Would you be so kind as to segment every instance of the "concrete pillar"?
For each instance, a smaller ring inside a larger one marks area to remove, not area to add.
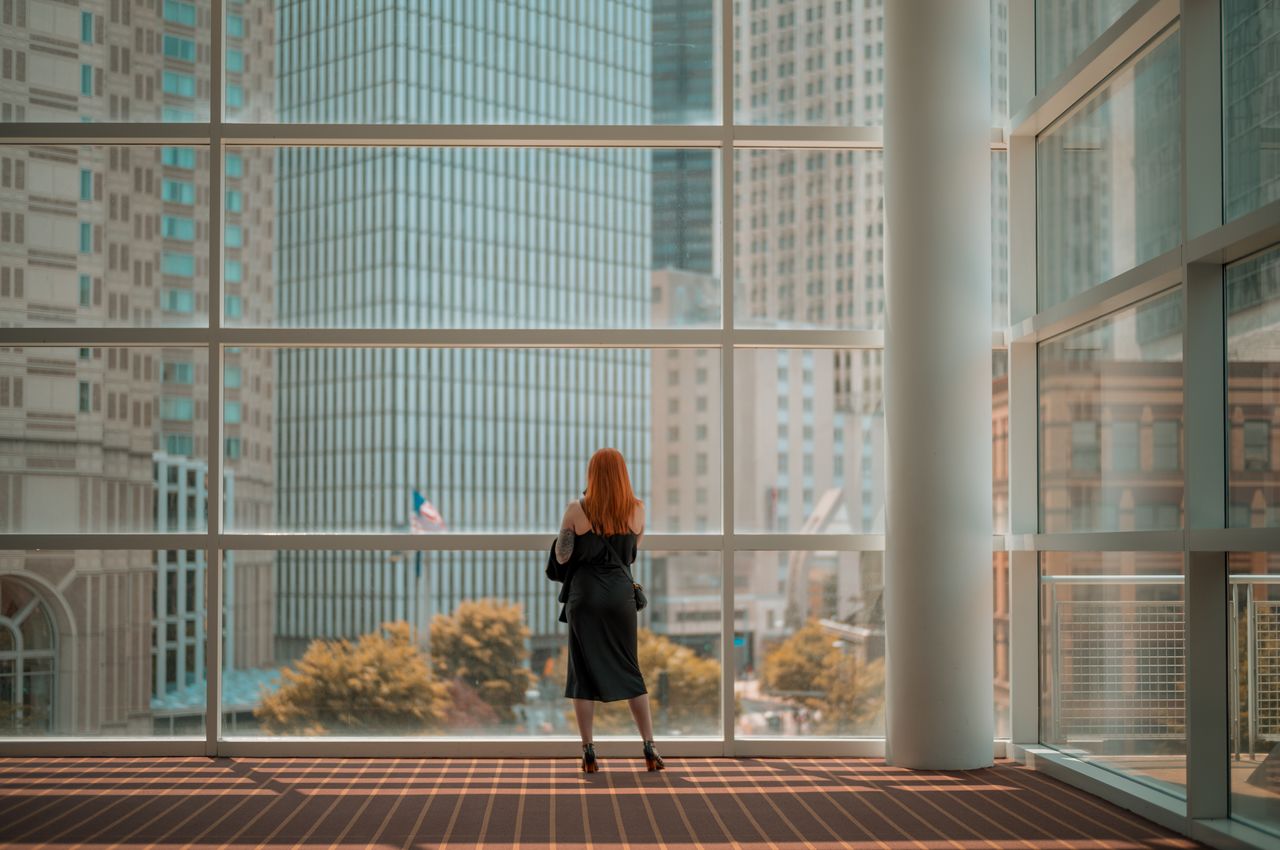
[[[892,764],[915,769],[974,769],[993,763],[993,642],[991,388],[990,42],[988,0],[887,0],[885,7],[885,196],[888,252],[887,269],[885,396],[887,436],[886,591],[887,664],[886,705],[887,755]]]

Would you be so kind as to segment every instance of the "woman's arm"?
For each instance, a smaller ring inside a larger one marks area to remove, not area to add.
[[[575,541],[575,514],[578,504],[576,501],[569,503],[563,515],[560,530],[557,538],[555,551],[557,560],[561,565],[566,563],[571,559]]]

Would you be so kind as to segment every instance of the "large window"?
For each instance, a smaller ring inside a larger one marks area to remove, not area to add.
[[[1178,246],[1180,234],[1181,163],[1179,79],[1180,35],[1175,28],[1135,56],[1103,85],[1040,136],[1036,147],[1037,203],[1037,279],[1039,308],[1046,309]]]
[[[1280,16],[1280,5],[1273,0],[1227,0],[1223,4],[1223,68],[1225,196],[1224,205],[1226,218],[1232,219],[1280,198],[1280,163],[1273,138],[1280,127],[1273,105],[1280,94]]]
[[[1039,345],[1040,439],[1040,525],[1044,532],[1173,529],[1180,527],[1184,484],[1181,469],[1181,425],[1183,417],[1182,307],[1180,290],[1176,289]]]

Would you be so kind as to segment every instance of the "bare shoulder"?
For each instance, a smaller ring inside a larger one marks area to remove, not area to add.
[[[636,506],[633,510],[630,526],[634,533],[638,534],[642,534],[645,528],[645,510],[643,502],[638,502]]]
[[[562,524],[562,528],[572,527],[577,534],[583,534],[590,530],[591,525],[580,502],[576,499],[567,503]]]

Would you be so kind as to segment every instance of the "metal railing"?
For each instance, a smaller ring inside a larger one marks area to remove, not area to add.
[[[1185,611],[1180,592],[1185,579],[1180,575],[1075,575],[1041,577],[1044,599],[1047,715],[1042,732],[1048,742],[1059,743],[1156,741],[1185,738]],[[1258,587],[1280,586],[1280,575],[1231,575],[1230,580],[1230,644],[1232,749],[1236,759],[1253,759],[1280,740],[1280,599],[1259,598]]]

